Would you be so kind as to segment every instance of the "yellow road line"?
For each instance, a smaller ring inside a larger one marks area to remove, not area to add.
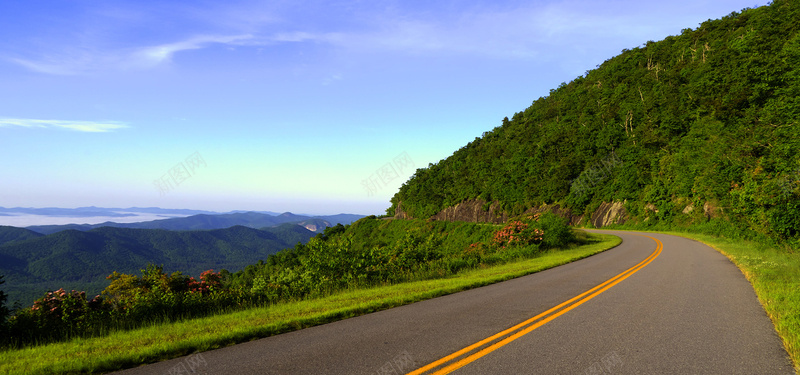
[[[659,255],[663,248],[663,243],[657,239],[646,235],[640,235],[651,239],[657,243],[656,250],[643,261],[623,272],[581,294],[521,323],[478,342],[411,372],[407,375],[419,375],[444,365],[483,346],[508,335],[511,335],[469,356],[447,366],[433,373],[437,375],[447,374],[472,362],[529,333],[539,327],[595,297],[638,271],[647,265]]]

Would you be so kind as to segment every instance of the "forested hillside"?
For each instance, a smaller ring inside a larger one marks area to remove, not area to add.
[[[22,241],[30,239],[37,238],[42,236],[42,234],[27,229],[8,226],[0,226],[0,245],[1,245],[15,241]]]
[[[534,101],[532,105],[438,163],[419,169],[391,200],[390,215],[402,212],[411,217],[428,218],[444,209],[466,201],[498,202],[502,211],[514,215],[544,204],[557,204],[578,214],[591,214],[604,202],[623,202],[629,216],[639,222],[685,224],[718,219],[741,229],[783,240],[797,240],[800,221],[800,1],[776,0],[767,6],[735,12],[658,42],[651,41],[624,52]]]
[[[103,227],[85,232],[73,230],[63,231],[45,236],[37,236],[35,232],[30,239],[12,241],[0,246],[0,275],[5,275],[7,283],[5,287],[11,301],[20,300],[25,305],[48,290],[55,290],[62,287],[87,290],[90,294],[99,292],[107,284],[106,277],[113,272],[135,273],[149,264],[162,265],[169,271],[181,271],[190,275],[197,275],[209,269],[235,271],[286,248],[292,248],[298,243],[305,243],[316,234],[298,225],[286,224],[282,226],[260,230],[239,226],[223,229],[203,231],[176,231]],[[4,227],[0,234],[0,239],[3,233],[33,233],[24,229]]]

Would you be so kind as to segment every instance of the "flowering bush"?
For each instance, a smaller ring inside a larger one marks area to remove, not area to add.
[[[9,334],[17,340],[23,341],[38,340],[45,341],[62,337],[70,333],[91,331],[97,323],[101,322],[109,317],[111,309],[109,304],[105,302],[101,296],[96,296],[90,300],[86,300],[86,293],[73,290],[68,292],[62,288],[56,291],[51,291],[35,301],[32,307],[18,311],[9,321]]]
[[[536,243],[540,243],[543,239],[544,235],[544,231],[536,227],[533,215],[525,220],[512,220],[507,223],[505,227],[495,232],[492,243],[502,248],[510,246],[523,246]]]
[[[65,323],[79,326],[83,322],[87,320],[87,315],[94,311],[101,311],[105,308],[102,297],[98,295],[91,300],[87,301],[85,291],[78,292],[74,290],[67,292],[62,288],[58,290],[49,292],[43,297],[35,301],[30,310],[33,314],[38,316],[42,322],[51,321],[57,324]]]
[[[167,275],[161,267],[150,265],[142,271],[142,276],[123,274],[115,272],[108,276],[109,286],[99,295],[87,301],[85,292],[59,290],[46,293],[42,298],[36,300],[30,308],[18,310],[9,321],[7,334],[0,338],[0,344],[23,345],[56,341],[71,337],[79,337],[103,334],[109,330],[134,328],[155,320],[172,320],[204,315],[233,306],[241,306],[248,298],[241,293],[225,289],[222,285],[222,273],[209,270],[200,274],[200,281],[177,272]]]
[[[214,273],[212,269],[202,272],[200,276],[201,281],[198,282],[194,277],[191,277],[186,280],[186,284],[189,292],[194,293],[208,294],[209,293],[220,288],[222,279],[220,272]]]
[[[142,277],[132,275],[122,274],[115,272],[107,277],[112,283],[102,292],[111,301],[115,315],[131,321],[139,320],[154,316],[160,316],[165,318],[201,315],[208,311],[238,303],[240,296],[225,292],[222,287],[222,273],[209,270],[202,273],[199,281],[193,277],[186,276],[179,272],[175,272],[169,275],[164,273],[162,267],[150,265],[146,269],[142,269]]]

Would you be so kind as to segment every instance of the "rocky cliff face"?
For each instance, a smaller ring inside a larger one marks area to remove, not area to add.
[[[490,204],[482,199],[465,201],[452,207],[446,208],[428,219],[432,220],[477,222],[492,223],[498,224],[506,222],[509,218],[508,214],[500,209],[499,202],[494,202]],[[570,225],[579,225],[585,222],[583,215],[576,214],[571,210],[557,205],[543,205],[526,210],[522,215],[530,215],[547,212],[552,212],[557,215],[568,219]],[[617,216],[621,211],[617,208],[611,212],[606,214],[607,218],[596,222],[604,225],[617,221]],[[406,219],[410,218],[402,209],[402,201],[398,206],[396,210],[395,218],[400,219]],[[595,223],[594,219],[591,223]]]
[[[600,228],[614,224],[624,224],[632,220],[642,220],[632,216],[625,208],[626,202],[616,202],[604,202],[589,215],[578,214],[567,208],[564,208],[557,204],[549,205],[543,205],[526,210],[520,216],[534,215],[538,213],[551,212],[561,217],[568,219],[570,225],[576,226],[589,223],[596,228]],[[489,203],[479,199],[462,202],[452,207],[446,208],[427,220],[458,221],[492,223],[497,224],[504,223],[510,218],[507,212],[501,210],[499,202]],[[706,201],[702,207],[705,218],[716,218],[724,216],[724,210]],[[397,206],[395,218],[400,219],[407,219],[412,218],[403,211],[402,202]],[[684,215],[691,216],[695,209],[694,205],[688,205],[681,211]],[[651,213],[658,213],[658,209],[652,204],[645,204],[644,210]],[[644,221],[649,219],[645,216]]]
[[[473,200],[459,203],[455,206],[446,208],[430,218],[433,220],[446,221],[457,221],[478,222],[493,223],[497,224],[506,222],[509,216],[504,212],[500,210],[499,202],[494,202],[490,204],[482,200]]]
[[[612,224],[624,224],[629,218],[628,213],[624,206],[624,202],[618,202],[608,203],[604,202],[591,214],[591,222],[597,229]]]
[[[399,202],[395,210],[394,218],[397,219],[410,219],[410,217],[403,211],[402,202],[403,201]]]
[[[545,204],[534,208],[529,209],[524,212],[524,215],[530,215],[540,213],[551,212],[561,217],[568,219],[568,225],[579,225],[585,223],[583,215],[579,215],[575,213],[571,210],[567,208],[562,208],[559,204],[549,205]]]

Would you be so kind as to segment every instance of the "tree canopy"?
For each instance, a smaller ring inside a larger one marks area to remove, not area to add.
[[[558,203],[579,212],[590,213],[603,202],[627,201],[630,212],[642,216],[657,212],[656,219],[672,220],[683,211],[695,212],[694,220],[704,220],[702,208],[715,207],[727,220],[760,233],[782,239],[797,238],[800,218],[800,78],[800,2],[777,0],[766,6],[731,13],[721,19],[705,21],[696,29],[684,29],[681,34],[626,50],[568,83],[563,84],[502,123],[439,162],[417,171],[392,199],[388,214],[393,215],[402,201],[402,210],[412,217],[427,218],[448,207],[473,199],[499,203],[511,215],[542,204]]]

